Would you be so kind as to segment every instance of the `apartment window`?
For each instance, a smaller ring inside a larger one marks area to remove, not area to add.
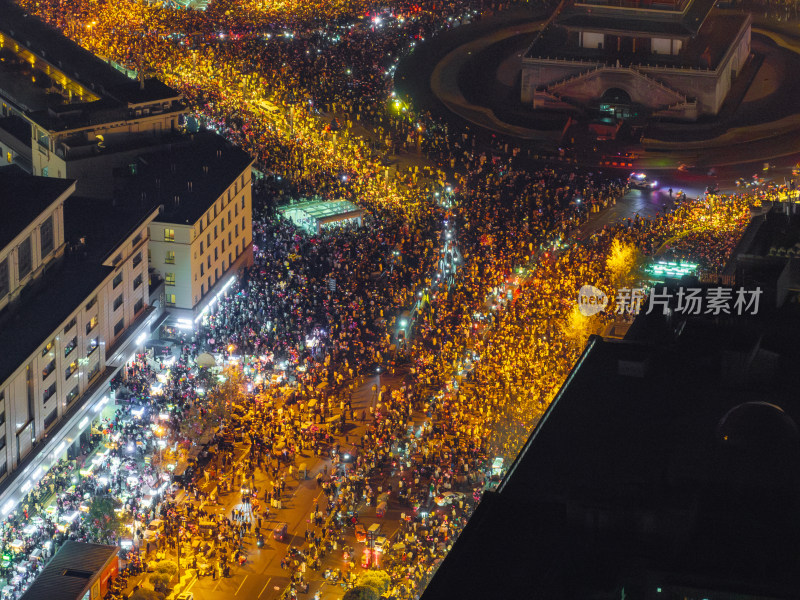
[[[67,394],[66,398],[66,402],[67,404],[68,405],[78,397],[79,393],[79,386],[77,385]]]
[[[41,256],[44,257],[53,252],[54,244],[53,218],[51,214],[41,225],[40,231]]]
[[[4,406],[1,413],[0,411],[0,427],[2,427],[5,425],[6,421],[5,409]]]
[[[234,216],[237,217],[238,217],[239,213],[239,208],[238,204],[234,204]]]
[[[6,159],[8,163],[12,163],[13,159],[12,154],[11,152],[7,152],[6,157]]]
[[[210,254],[207,258],[207,265],[210,270],[211,267],[211,259]]]
[[[204,263],[200,263],[200,275],[203,276],[205,271],[205,265]]]
[[[115,324],[114,329],[114,336],[120,335],[118,334],[121,333],[124,328],[124,318],[123,318]]]
[[[214,227],[214,239],[216,240],[218,237],[218,227],[216,224]]]
[[[214,206],[214,217],[215,219],[218,215],[218,207],[216,203]]]
[[[2,462],[2,464],[0,464],[0,477],[4,476],[7,470],[7,466],[6,462]],[[5,449],[6,445],[6,439],[4,434],[3,436],[0,440],[0,450],[1,450]]]
[[[87,380],[90,381],[94,379],[99,373],[100,369],[100,361],[98,360],[90,370],[88,374]]]
[[[212,246],[211,245],[211,236],[210,231],[208,234],[207,232],[206,245],[208,247]]]
[[[229,253],[228,258],[228,263],[231,264],[233,263],[232,253]]]
[[[42,372],[42,379],[44,380],[55,370],[56,366],[56,360],[52,359],[45,367]]]
[[[64,348],[64,354],[66,358],[73,350],[74,350],[77,345],[77,336],[74,336],[70,341]]]
[[[174,294],[166,294],[165,300],[167,306],[175,306],[176,304],[176,295]]]
[[[166,252],[165,263],[168,264],[175,264],[175,252],[173,251],[168,251]]]
[[[142,261],[142,253],[141,251],[135,255],[133,261],[132,260],[133,267],[135,267],[139,265]]]
[[[115,289],[122,283],[123,279],[123,274],[121,271],[119,274],[114,277],[112,284],[112,288]]]
[[[87,336],[97,325],[98,323],[98,318],[99,317],[95,316],[91,318],[91,320],[87,323],[86,328],[86,332]]]
[[[52,397],[56,394],[57,384],[54,382],[44,391],[43,396],[43,402],[45,403]]]
[[[228,244],[229,246],[232,242],[231,233],[229,230],[228,235]],[[238,230],[238,225],[237,228]]]
[[[217,261],[218,259],[218,248],[215,248],[214,251],[214,260]]]
[[[45,417],[44,422],[44,428],[47,429],[56,421],[58,414],[57,410],[57,406],[54,406],[50,413]]]
[[[88,357],[90,355],[98,348],[99,344],[99,339],[100,338],[97,337],[90,339],[87,345],[87,349],[86,353]]]
[[[205,295],[205,285],[203,282],[201,285],[201,297]]]
[[[65,372],[65,379],[67,379],[77,370],[78,366],[77,361],[73,361],[66,367]]]
[[[143,277],[141,273],[134,279],[133,284],[133,288],[134,290],[138,289],[141,285],[143,281]]]
[[[86,305],[84,310],[88,311],[93,307],[94,307],[97,301],[97,296],[94,296]]]
[[[140,232],[133,238],[132,242],[132,246],[134,247],[141,241],[142,237],[142,232]]]
[[[242,220],[242,230],[243,232],[246,231],[245,222],[245,218],[243,215]]]
[[[17,247],[18,253],[18,268],[19,278],[22,279],[30,273],[32,269],[32,255],[31,240],[29,236]]]
[[[123,303],[123,294],[120,294],[115,300],[113,304],[113,310],[116,311]]]
[[[65,325],[64,330],[64,335],[74,327],[76,326],[77,321],[76,317],[74,317]]]
[[[226,242],[224,238],[223,239],[221,243],[221,251],[224,252],[226,247]]]
[[[204,252],[204,242],[202,241],[200,241],[200,254],[202,255]]]
[[[234,234],[237,238],[239,234],[239,227],[238,222],[235,226],[234,230]]]
[[[122,261],[122,253],[118,253],[111,263],[114,265],[116,265]]]
[[[4,298],[8,294],[10,290],[10,285],[8,264],[8,260],[7,258],[0,261],[0,299]]]
[[[168,286],[174,286],[175,284],[175,273],[171,272],[165,274],[165,284]]]
[[[221,220],[221,231],[223,232],[225,231],[226,221],[224,215]]]
[[[47,355],[53,348],[56,340],[52,340],[43,348],[41,356],[43,357]]]
[[[174,242],[175,238],[175,233],[174,229],[169,228],[165,228],[164,231],[164,241],[167,242]]]
[[[241,207],[244,211],[245,207],[245,196],[243,195],[241,199]]]
[[[143,308],[143,300],[141,297],[134,305],[134,314],[138,314]]]

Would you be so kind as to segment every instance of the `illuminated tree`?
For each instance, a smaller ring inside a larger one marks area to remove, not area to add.
[[[612,243],[606,262],[606,267],[611,284],[618,289],[622,287],[629,287],[634,284],[638,277],[642,259],[641,255],[636,247],[617,238],[615,238]]]

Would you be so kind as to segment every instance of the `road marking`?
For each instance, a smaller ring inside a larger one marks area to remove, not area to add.
[[[198,580],[199,579],[195,576],[191,583],[187,587],[185,591],[187,592],[191,590],[191,589]]]
[[[260,598],[262,594],[263,594],[270,582],[272,578],[268,578],[264,586],[257,597],[258,598]]]
[[[218,580],[216,585],[212,591],[212,592],[216,592],[223,579],[221,576]],[[214,567],[215,569],[217,568],[215,567]]]
[[[236,591],[234,595],[237,595],[238,593],[241,589],[245,581],[249,575],[245,575],[245,576]]]

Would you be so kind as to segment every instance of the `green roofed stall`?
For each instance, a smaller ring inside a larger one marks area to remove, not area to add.
[[[324,228],[348,221],[356,221],[360,227],[365,211],[347,200],[326,201],[318,200],[297,202],[278,208],[278,212],[285,218],[289,219],[296,225],[310,234],[319,234]]]

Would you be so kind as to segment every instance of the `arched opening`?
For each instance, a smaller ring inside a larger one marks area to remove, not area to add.
[[[599,108],[601,112],[619,119],[628,119],[637,116],[638,110],[635,110],[635,105],[628,92],[620,88],[613,87],[606,90],[599,99]]]

